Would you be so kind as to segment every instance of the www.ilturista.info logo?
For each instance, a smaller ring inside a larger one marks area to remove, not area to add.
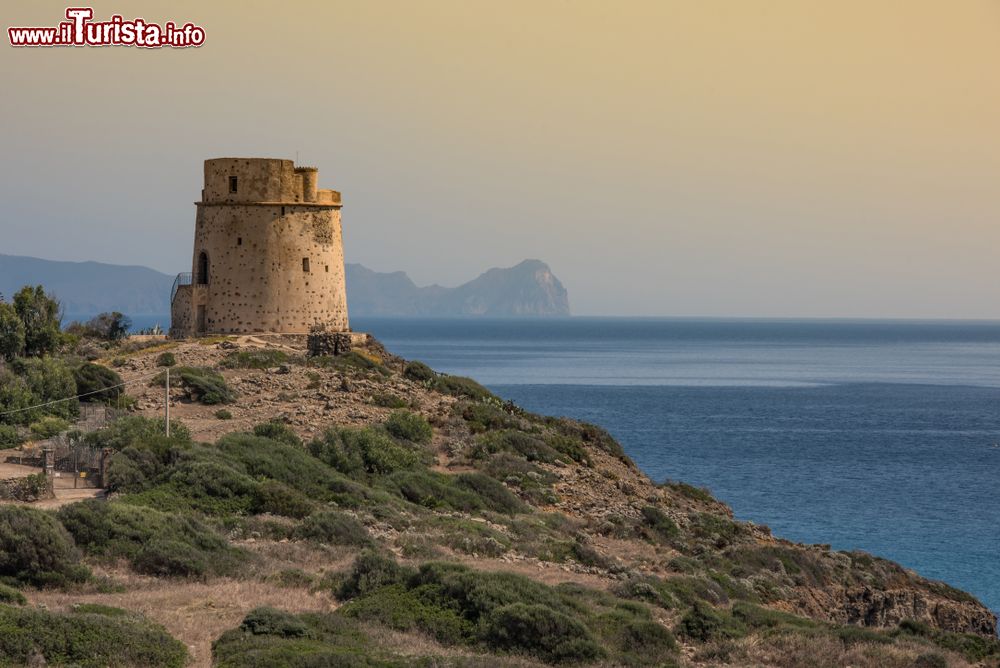
[[[164,24],[148,23],[142,18],[126,20],[120,15],[114,15],[107,21],[92,22],[93,9],[89,7],[70,7],[64,12],[67,20],[54,27],[9,27],[8,32],[11,46],[18,47],[91,46],[133,46],[147,48],[176,47],[199,47],[205,42],[205,32],[203,28],[189,22],[179,27],[172,21]]]

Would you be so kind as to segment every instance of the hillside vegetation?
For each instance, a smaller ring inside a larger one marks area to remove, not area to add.
[[[995,617],[969,595],[868,554],[795,544],[772,537],[766,527],[740,522],[708,492],[680,483],[655,484],[638,471],[615,440],[598,426],[530,413],[499,399],[473,380],[439,375],[424,365],[395,358],[376,343],[339,358],[307,358],[297,339],[244,337],[140,346],[119,343],[96,362],[119,360],[115,369],[129,385],[133,414],[85,438],[94,446],[112,449],[108,499],[75,503],[51,512],[0,505],[1,578],[0,662],[20,664],[41,655],[51,664],[277,666],[521,666],[566,665],[673,666],[935,666],[1000,665]],[[171,435],[164,432],[158,371],[167,351],[175,366]]]

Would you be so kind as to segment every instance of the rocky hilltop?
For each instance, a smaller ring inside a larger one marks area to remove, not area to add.
[[[429,316],[437,317],[476,316],[506,317],[566,316],[570,314],[567,290],[544,262],[537,260],[526,260],[513,267],[490,269],[473,280],[454,288],[436,286],[418,287],[404,272],[378,273],[358,264],[346,264],[349,311],[354,316]]]
[[[50,618],[142,629],[109,663],[137,660],[147,665],[181,665],[186,653],[197,666],[537,666],[559,664],[650,666],[997,666],[996,617],[972,596],[872,555],[782,541],[763,526],[734,520],[731,510],[704,490],[678,482],[656,484],[642,473],[603,429],[572,420],[533,414],[495,396],[472,380],[439,374],[422,364],[394,356],[375,341],[339,357],[308,357],[303,339],[273,336],[126,345],[103,351],[84,345],[76,352],[114,368],[128,382],[132,414],[86,440],[113,453],[108,472],[110,498],[66,505],[55,516],[96,578],[93,583],[53,589],[48,583],[74,574],[53,564],[38,588],[25,589],[30,605],[43,606]],[[171,437],[163,434],[164,364],[171,367]],[[160,638],[163,629],[181,644]]]

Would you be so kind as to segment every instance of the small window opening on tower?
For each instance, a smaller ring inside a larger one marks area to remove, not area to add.
[[[240,246],[244,243],[243,242],[242,237],[238,237],[237,240],[237,245]]]
[[[327,264],[325,267],[325,272],[328,273],[329,273],[329,267]]]
[[[237,193],[238,185],[238,176],[229,176],[229,193]]]
[[[207,285],[209,281],[209,263],[207,255],[204,251],[199,254],[196,276],[196,282],[200,285]]]
[[[309,273],[310,269],[309,258],[303,258],[302,262],[303,272]]]
[[[284,216],[285,214],[285,208],[283,205],[281,208],[281,215]]]

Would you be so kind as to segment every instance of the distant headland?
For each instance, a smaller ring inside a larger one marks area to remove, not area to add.
[[[465,284],[452,288],[435,285],[420,288],[403,272],[376,272],[360,264],[346,264],[347,298],[351,315],[395,317],[561,317],[570,315],[568,292],[546,263],[539,260],[526,260],[512,267],[491,269]],[[58,297],[65,313],[78,317],[113,311],[119,311],[133,317],[166,314],[170,312],[170,292],[174,277],[143,266],[130,266],[90,262],[70,262],[0,254],[0,294],[11,296],[25,284],[43,285]]]

